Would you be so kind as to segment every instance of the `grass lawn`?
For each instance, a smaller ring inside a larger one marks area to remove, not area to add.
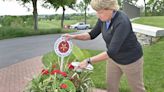
[[[138,19],[133,21],[135,23],[143,24],[148,25],[159,27],[164,28],[164,16],[153,16],[149,17],[142,17]]]
[[[36,35],[42,35],[51,34],[64,33],[73,32],[76,30],[62,30],[58,28],[46,29],[38,29],[38,31],[35,31],[31,28],[24,28],[10,27],[1,27],[0,30],[0,40],[5,39],[11,38],[22,37]]]
[[[52,21],[46,20],[42,20],[38,22],[39,28],[42,29],[56,28],[60,28],[61,24],[61,20],[50,20]],[[83,20],[64,20],[64,25],[70,25],[74,24],[78,22],[83,22]],[[97,19],[88,19],[87,22],[88,23],[91,25],[92,28],[96,23]]]

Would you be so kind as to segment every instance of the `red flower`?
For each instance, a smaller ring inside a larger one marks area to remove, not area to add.
[[[60,85],[60,88],[65,89],[68,87],[67,85],[63,83],[63,84]]]
[[[54,74],[60,74],[62,72],[59,70],[54,70],[50,73],[53,75]]]
[[[60,74],[65,77],[67,77],[67,73],[65,72],[61,72]]]
[[[45,69],[43,69],[41,73],[44,75],[45,75],[49,74],[49,71]]]
[[[73,68],[74,70],[74,67],[71,63],[70,65],[69,63],[68,68],[72,70]]]

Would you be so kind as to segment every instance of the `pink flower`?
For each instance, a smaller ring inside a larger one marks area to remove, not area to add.
[[[67,85],[63,83],[63,84],[60,85],[60,88],[65,89],[68,87]]]

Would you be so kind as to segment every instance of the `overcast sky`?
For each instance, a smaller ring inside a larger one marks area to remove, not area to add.
[[[30,8],[30,11],[28,11],[28,9],[22,5],[20,4],[22,3],[15,1],[17,0],[11,0],[3,2],[4,1],[0,0],[0,15],[31,15],[32,13],[33,7],[32,9],[32,4],[27,4],[25,5],[29,7],[27,8]],[[38,2],[38,7],[37,5],[38,13],[39,15],[46,14],[62,14],[62,8],[59,8],[56,12],[53,8],[49,9],[44,8],[41,6],[41,2]],[[65,12],[67,13],[65,14],[76,13],[77,13],[77,11],[67,8]],[[94,10],[92,9],[90,9],[90,12],[94,12]]]
[[[27,4],[26,7],[27,5],[29,9],[30,7],[30,11],[28,11],[28,9],[24,7],[22,7],[24,6],[20,4],[20,2],[15,1],[17,0],[11,0],[3,2],[4,1],[0,0],[0,15],[32,15],[32,4]],[[42,7],[41,6],[41,2],[38,2],[38,7],[37,7],[38,9],[38,13],[39,15],[44,14],[56,14],[56,13],[60,14],[62,13],[62,9],[60,7],[60,9],[56,11],[53,9],[46,9]],[[66,9],[66,13],[68,14],[71,13],[75,13],[77,12],[71,9]],[[138,5],[143,5],[143,0],[139,0]],[[91,7],[89,12],[91,13],[94,12],[94,11]]]

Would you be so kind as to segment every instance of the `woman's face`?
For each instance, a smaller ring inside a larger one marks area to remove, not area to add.
[[[102,21],[107,21],[111,20],[113,12],[113,10],[106,9],[102,9],[102,10],[95,11],[97,12],[97,17]]]

